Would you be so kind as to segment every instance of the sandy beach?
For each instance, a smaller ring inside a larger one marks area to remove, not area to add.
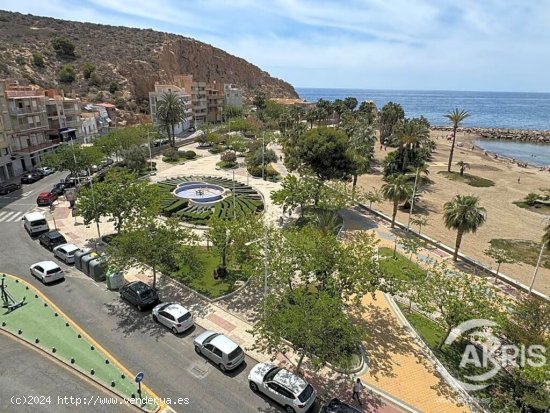
[[[540,241],[542,236],[545,215],[520,208],[512,203],[524,198],[529,192],[540,192],[541,188],[550,188],[550,172],[540,170],[537,166],[520,167],[509,159],[485,155],[483,150],[475,147],[472,151],[473,142],[476,136],[458,132],[456,142],[462,143],[463,147],[455,147],[452,170],[458,172],[457,162],[462,160],[471,166],[467,173],[494,181],[495,186],[484,188],[473,187],[462,182],[452,181],[437,172],[446,171],[451,142],[446,140],[447,133],[440,131],[432,131],[431,136],[438,145],[429,166],[429,177],[433,182],[422,195],[415,214],[421,214],[428,218],[428,226],[422,232],[450,246],[454,246],[456,233],[444,227],[442,214],[443,204],[449,201],[457,194],[479,196],[481,205],[487,209],[487,222],[474,234],[464,235],[461,248],[462,252],[489,266],[496,268],[495,262],[482,253],[489,245],[489,241],[494,238]],[[528,285],[530,284],[534,269],[530,264],[502,264],[500,271],[508,276]],[[381,165],[375,168],[378,173],[361,176],[358,181],[359,185],[367,190],[373,187],[379,188],[384,184]],[[550,296],[550,270],[540,267],[534,289]],[[376,209],[391,215],[392,206],[388,200],[375,205]],[[381,150],[377,144],[375,156],[380,164],[388,152],[394,149]],[[407,222],[408,211],[398,210],[397,219],[401,222]]]

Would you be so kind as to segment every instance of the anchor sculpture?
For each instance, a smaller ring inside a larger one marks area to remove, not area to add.
[[[0,295],[3,303],[3,307],[8,309],[8,313],[26,304],[26,296],[20,301],[16,301],[13,297],[7,290],[7,285],[5,285],[5,278],[2,278],[0,286]]]

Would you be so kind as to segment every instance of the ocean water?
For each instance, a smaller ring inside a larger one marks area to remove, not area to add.
[[[422,115],[428,119],[432,125],[443,126],[450,126],[449,121],[443,116],[454,108],[464,109],[471,115],[462,122],[462,126],[475,127],[515,129],[550,130],[550,93],[483,92],[441,91],[372,90],[362,89],[300,88],[295,88],[300,97],[311,102],[316,102],[321,98],[332,101],[339,98],[354,97],[360,102],[364,100],[373,100],[379,109],[390,101],[401,104],[407,117],[418,117]],[[550,165],[550,144],[541,144],[492,140],[480,140],[475,143],[486,150],[529,163],[544,166]]]
[[[423,114],[433,125],[442,126],[451,126],[444,115],[454,108],[464,109],[470,113],[470,117],[466,118],[462,125],[473,127],[550,130],[550,93],[480,92],[442,91],[369,90],[364,89],[295,88],[300,97],[308,101],[315,102],[321,98],[332,101],[338,98],[343,99],[350,96],[357,98],[360,102],[364,100],[373,100],[379,109],[390,101],[401,104],[407,117],[418,117]]]

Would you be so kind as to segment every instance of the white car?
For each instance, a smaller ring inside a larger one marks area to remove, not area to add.
[[[193,316],[189,310],[177,303],[161,303],[153,308],[152,313],[153,320],[162,324],[171,329],[174,334],[177,334],[189,329],[194,325]]]
[[[284,407],[286,412],[291,413],[304,413],[312,406],[316,398],[316,393],[312,386],[300,377],[292,373],[287,370],[268,363],[259,363],[251,369],[248,378],[250,388],[255,392],[261,392]]]
[[[237,368],[244,360],[245,354],[240,346],[222,334],[211,331],[205,331],[198,336],[194,341],[195,350],[199,355],[203,355],[213,361],[220,369],[223,372]]]
[[[36,169],[38,170],[45,176],[49,175],[55,172],[55,168],[51,167],[40,167]]]
[[[77,246],[69,243],[65,243],[54,248],[53,250],[54,256],[58,258],[67,264],[74,264],[75,260],[75,253],[81,249]]]
[[[51,261],[43,261],[34,264],[30,266],[30,271],[33,276],[41,280],[45,284],[53,282],[64,278],[64,272],[55,262]]]

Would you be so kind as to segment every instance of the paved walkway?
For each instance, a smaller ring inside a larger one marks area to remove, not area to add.
[[[368,402],[363,405],[368,411],[379,412],[419,411],[436,413],[445,412],[467,412],[466,408],[461,407],[451,399],[451,389],[441,380],[428,361],[414,344],[408,332],[404,331],[382,295],[378,293],[376,301],[366,296],[364,302],[368,309],[364,314],[363,321],[369,333],[369,341],[366,345],[369,353],[369,370],[361,376],[366,383],[388,395],[393,395],[396,403],[405,402],[399,409],[375,393],[368,393]],[[259,361],[270,361],[269,356],[250,350],[255,340],[249,332],[258,314],[256,310],[262,295],[255,286],[251,285],[232,298],[216,303],[210,303],[194,292],[166,277],[160,277],[158,284],[161,297],[166,300],[176,300],[187,306],[193,311],[197,324],[206,329],[221,331],[247,349],[249,355]],[[250,178],[243,167],[230,172],[218,170],[214,167],[220,156],[197,150],[202,157],[198,160],[175,166],[163,162],[157,157],[158,172],[151,180],[157,182],[170,177],[189,175],[214,175],[232,178],[234,172],[235,178],[244,183],[248,183],[262,193],[265,198],[268,222],[277,222],[283,209],[271,203],[270,193],[279,188],[281,184]],[[81,218],[73,218],[66,202],[61,201],[51,216],[47,213],[53,228],[53,217],[59,230],[72,242],[80,246],[93,247],[97,232],[95,225],[85,226],[81,223]],[[329,369],[323,369],[321,373],[310,378],[319,390],[325,391],[324,397],[338,397],[350,401],[351,377],[332,373]],[[343,213],[347,230],[374,230],[383,243],[391,243],[394,237],[382,220],[377,221],[354,210],[348,210]],[[130,271],[125,275],[128,281],[138,279],[151,282],[151,276],[141,271]],[[276,358],[281,365],[296,365],[296,358],[288,354]],[[114,232],[112,224],[100,222],[101,235]],[[277,165],[277,169],[284,173],[282,165]],[[182,150],[194,149],[188,146]]]

